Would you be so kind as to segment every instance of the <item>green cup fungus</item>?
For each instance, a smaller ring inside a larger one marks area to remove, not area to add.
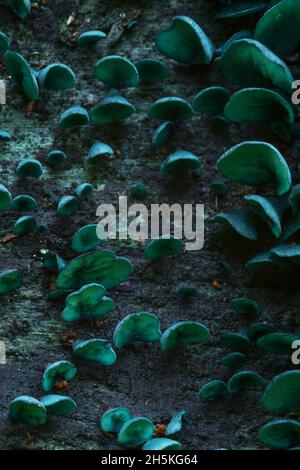
[[[0,273],[0,295],[8,293],[13,291],[17,289],[22,286],[23,282],[23,276],[22,272],[16,269],[8,269],[1,272]]]
[[[274,87],[284,91],[290,94],[292,87],[293,77],[289,69],[284,62],[269,49],[259,42],[252,39],[242,39],[233,42],[230,46],[226,48],[221,57],[217,58],[216,62],[227,80],[234,85],[239,85],[249,87],[263,87],[270,88]]]
[[[42,425],[46,423],[47,416],[47,412],[45,406],[38,400],[30,396],[23,395],[14,399],[9,405],[9,414],[12,420],[16,422],[21,423],[27,426],[33,426]]]
[[[75,401],[69,397],[60,395],[47,395],[40,398],[40,401],[46,409],[47,415],[52,416],[61,416],[73,413],[77,406]]]
[[[35,231],[37,228],[37,224],[35,219],[31,216],[22,216],[16,220],[14,227],[14,233],[18,235],[22,235],[31,232]]]
[[[248,30],[242,30],[235,33],[225,42],[221,45],[216,53],[216,55],[218,55],[223,54],[226,49],[233,43],[238,40],[243,39],[252,39],[253,37],[252,33]]]
[[[185,410],[179,410],[181,411],[177,411],[173,412],[170,422],[168,423],[165,435],[168,436],[176,434],[182,430],[182,422],[184,418],[185,418],[187,414]]]
[[[159,32],[156,37],[155,42],[156,46],[162,55],[184,64],[209,64],[213,58],[214,52],[214,47],[211,41],[200,26],[192,19],[186,16],[178,16],[173,19],[172,26],[167,30]]]
[[[3,130],[0,129],[0,141],[7,142],[11,140],[12,138],[12,136],[10,132]]]
[[[13,12],[20,18],[22,19],[26,19],[30,13],[31,11],[31,0],[4,0],[5,4],[10,7]]]
[[[152,142],[153,145],[157,148],[159,148],[167,144],[170,140],[175,130],[175,124],[171,121],[167,121],[163,123],[155,130],[155,131],[153,135]]]
[[[264,322],[260,323],[255,323],[251,324],[247,330],[247,335],[251,341],[255,342],[259,340],[262,337],[270,334],[276,332],[276,330],[275,326],[267,322]]]
[[[148,117],[154,119],[159,119],[165,121],[181,121],[190,120],[193,116],[193,109],[191,105],[185,100],[179,97],[172,96],[158,99],[150,108],[148,113]]]
[[[255,372],[251,371],[243,371],[235,374],[230,378],[227,384],[227,389],[230,394],[235,394],[243,390],[261,390],[264,385],[264,380],[262,376]]]
[[[152,436],[154,432],[154,426],[151,420],[143,417],[136,417],[129,420],[124,423],[121,428],[118,434],[118,443],[125,447],[136,447],[141,445],[145,442],[149,440]]]
[[[63,321],[72,322],[84,319],[97,319],[109,313],[114,307],[114,303],[112,299],[105,296],[105,288],[100,284],[92,283],[84,286],[80,289],[70,294],[66,299],[66,307],[62,314]]]
[[[188,321],[184,322],[178,322],[173,324],[165,330],[161,336],[160,341],[161,350],[165,351],[175,347],[178,345],[186,345],[199,344],[208,339],[210,335],[210,332],[207,327],[198,322],[192,321]]]
[[[254,0],[250,1],[242,0],[226,0],[221,3],[226,5],[222,9],[216,16],[217,19],[227,19],[243,17],[252,14],[258,13],[262,11],[268,7],[268,0]]]
[[[229,368],[233,368],[240,367],[245,363],[247,359],[245,355],[245,354],[238,352],[232,352],[223,357],[220,362],[222,366]]]
[[[38,75],[38,81],[41,89],[54,90],[54,91],[63,90],[69,89],[74,87],[76,82],[76,78],[74,73],[71,68],[64,64],[60,63],[52,63],[47,66],[40,71]]]
[[[100,427],[102,431],[112,433],[118,433],[123,425],[124,424],[132,419],[132,415],[130,411],[126,408],[122,407],[118,407],[116,408],[110,409],[103,414],[100,421]]]
[[[3,211],[9,207],[12,199],[10,191],[2,184],[0,182],[0,212]]]
[[[86,126],[90,123],[90,118],[89,114],[82,106],[78,105],[74,105],[66,110],[62,113],[59,119],[59,127],[62,129],[71,129]]]
[[[294,341],[299,341],[299,336],[294,335],[287,333],[275,332],[267,334],[258,339],[257,344],[256,342],[257,347],[265,351],[280,354],[287,354],[291,355],[292,351],[292,345]]]
[[[142,183],[135,183],[130,186],[130,189],[132,196],[137,198],[138,199],[143,199],[147,197],[149,193],[149,192],[146,186]]]
[[[59,274],[56,281],[57,287],[63,289],[74,289],[79,288],[89,283],[98,283],[103,285],[106,289],[110,289],[127,280],[133,271],[133,267],[129,260],[122,257],[118,257],[110,250],[100,250],[82,255],[70,261],[66,266]]]
[[[180,254],[184,249],[184,245],[182,241],[176,238],[172,237],[170,238],[166,238],[154,239],[148,242],[144,250],[144,255],[145,259],[150,260],[159,260],[159,259]]]
[[[243,208],[237,210],[219,213],[213,217],[213,221],[222,225],[230,228],[241,236],[249,240],[256,241],[258,238],[258,234],[255,217],[254,216],[253,211],[247,208]]]
[[[75,192],[78,198],[82,199],[87,197],[92,193],[94,189],[91,183],[81,183],[76,187]]]
[[[57,210],[57,215],[62,216],[70,216],[74,214],[77,210],[79,206],[79,200],[76,196],[66,195],[61,197],[58,203]]]
[[[111,88],[130,87],[135,87],[139,85],[139,75],[138,71],[136,67],[132,62],[125,58],[117,55],[113,55],[111,56],[107,56],[101,59],[96,63],[95,70],[95,74],[97,79],[106,85]]]
[[[58,255],[55,252],[47,250],[43,255],[42,263],[45,268],[53,272],[59,272],[64,268],[66,264],[64,260]]]
[[[48,365],[45,370],[43,375],[42,382],[42,387],[45,392],[47,392],[54,388],[62,382],[68,382],[64,385],[67,385],[69,381],[73,379],[77,372],[77,370],[73,364],[66,360],[62,360]]]
[[[189,172],[199,170],[201,166],[202,162],[197,156],[190,152],[185,150],[178,150],[173,153],[167,157],[167,158],[163,163],[160,169],[161,173],[175,176],[179,176],[187,175]]]
[[[96,247],[101,244],[101,240],[97,237],[97,224],[91,224],[80,228],[72,237],[72,249],[77,253],[84,253]]]
[[[136,63],[136,67],[138,71],[141,82],[159,82],[169,77],[169,68],[162,61],[155,59],[143,59]]]
[[[194,298],[198,297],[199,293],[199,291],[194,286],[185,284],[183,285],[182,285],[176,290],[176,294],[180,301],[183,302],[187,300],[187,299]]]
[[[276,419],[270,422],[265,425],[260,429],[258,437],[260,441],[265,445],[271,448],[280,449],[286,449],[291,448],[295,446],[299,446],[300,442],[300,425],[299,421],[293,419],[285,418],[279,418],[281,419]]]
[[[37,207],[37,203],[36,199],[28,195],[18,195],[11,201],[10,208],[15,211],[18,212],[27,212],[34,211]]]
[[[132,115],[136,110],[135,108],[129,101],[114,90],[111,90],[102,101],[91,110],[90,114],[91,120],[97,124],[102,125],[108,124],[121,121],[126,119]]]
[[[281,219],[285,208],[281,205],[279,200],[274,198],[267,198],[262,196],[256,195],[245,195],[244,199],[249,207],[251,207],[258,217],[264,221],[269,227],[272,233],[275,238],[280,238],[282,231]]]
[[[97,30],[90,30],[92,31],[87,31],[82,33],[78,36],[77,41],[78,46],[88,48],[86,47],[91,47],[96,45],[99,42],[106,38],[107,36],[103,31]]]
[[[153,438],[155,439],[151,439],[145,443],[142,449],[142,450],[147,451],[161,451],[180,450],[182,449],[182,445],[177,441],[167,438]]]
[[[73,342],[72,346],[73,354],[76,358],[87,361],[95,362],[105,366],[110,366],[114,364],[117,359],[116,354],[108,340],[100,339],[91,339],[84,341],[77,341]]]
[[[273,380],[268,385],[262,397],[261,402],[262,405],[265,410],[273,412],[280,412],[284,413],[299,412],[300,408],[300,370],[291,370],[274,377]]]
[[[249,347],[251,343],[247,335],[243,332],[236,333],[230,332],[229,332],[222,334],[220,337],[220,343],[225,347],[230,349],[235,352],[245,352]]]
[[[203,89],[196,95],[193,101],[193,108],[195,112],[200,113],[223,113],[225,107],[230,97],[230,92],[225,88],[220,86],[216,86]]]
[[[99,141],[96,141],[90,148],[88,153],[87,162],[91,164],[99,162],[101,162],[101,160],[106,159],[114,154],[114,152],[112,148],[107,144]]]
[[[220,380],[214,380],[209,382],[203,386],[201,388],[199,391],[199,395],[201,399],[205,400],[214,399],[221,397],[227,396],[228,394],[227,388],[225,382]]]
[[[5,53],[4,58],[4,62],[8,73],[12,78],[15,82],[22,86],[25,96],[31,101],[39,100],[39,88],[37,80],[34,72],[24,57],[20,54],[10,50]]]
[[[46,157],[46,161],[49,166],[55,168],[59,168],[57,169],[64,167],[67,161],[67,157],[65,153],[63,151],[59,150],[53,150],[49,152]]]
[[[26,157],[21,160],[17,167],[16,171],[18,176],[23,179],[28,177],[32,178],[36,178],[36,179],[41,177],[43,173],[43,168],[41,164],[38,160],[35,159],[30,157]]]
[[[10,40],[8,36],[4,33],[0,31],[0,56],[4,55],[10,47]]]
[[[276,191],[277,195],[282,195],[289,191],[291,187],[291,176],[289,168],[285,160],[279,151],[272,145],[266,142],[254,141],[247,141],[233,147],[222,155],[217,162],[217,167],[223,176],[242,184],[253,186],[259,186],[274,182],[276,182]]]
[[[236,312],[242,316],[259,316],[261,312],[261,308],[259,304],[255,301],[251,299],[245,297],[241,297],[239,298],[233,299],[231,302],[231,306]]]
[[[160,322],[158,318],[154,315],[150,313],[146,312],[139,312],[141,313],[132,314],[128,315],[119,322],[115,330],[113,338],[114,343],[117,348],[121,348],[126,345],[130,343],[137,342],[142,342],[149,343],[154,342],[159,340],[161,336],[160,326]]]

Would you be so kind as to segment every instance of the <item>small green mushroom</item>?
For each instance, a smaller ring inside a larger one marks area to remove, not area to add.
[[[247,359],[245,355],[245,354],[238,352],[232,352],[223,357],[220,362],[222,366],[230,368],[240,367],[241,366],[245,363]]]
[[[249,371],[243,371],[235,374],[230,378],[227,384],[227,389],[230,394],[235,394],[242,390],[259,390],[263,388],[264,384],[264,380],[262,376],[255,372]]]
[[[94,189],[91,183],[81,183],[80,186],[79,184],[75,190],[75,192],[78,198],[85,198],[90,195],[93,191]]]
[[[132,62],[125,58],[117,55],[113,55],[111,56],[107,56],[101,59],[96,63],[95,70],[95,74],[97,79],[103,83],[111,88],[116,87],[135,87],[139,85],[139,75],[138,71],[136,67]]]
[[[57,287],[63,289],[76,289],[90,283],[98,283],[103,285],[106,289],[110,289],[127,280],[132,273],[133,267],[129,260],[122,257],[118,257],[110,250],[100,250],[82,255],[70,261],[66,266],[59,274],[56,281]]]
[[[148,114],[148,118],[159,119],[166,121],[179,121],[190,120],[193,116],[193,109],[191,105],[187,101],[183,99],[178,97],[171,96],[157,100],[150,108]]]
[[[213,217],[212,221],[219,223],[224,226],[229,227],[241,236],[250,240],[255,241],[258,239],[258,234],[257,230],[256,223],[253,212],[249,208],[245,208],[232,211],[222,212]]]
[[[99,30],[90,30],[92,31],[87,31],[83,33],[82,33],[78,36],[77,41],[78,46],[83,47],[89,47],[93,46],[107,37],[107,35],[103,32]]]
[[[145,259],[150,260],[157,260],[162,258],[176,255],[181,253],[184,249],[184,245],[182,241],[176,238],[172,237],[170,238],[163,238],[151,240],[146,246],[144,250],[144,255]]]
[[[178,345],[186,345],[197,344],[201,343],[209,338],[210,332],[207,327],[198,322],[192,321],[187,321],[185,322],[178,322],[173,324],[168,328],[164,332],[161,336],[160,341],[161,349],[164,351],[171,349]]]
[[[113,90],[109,92],[103,100],[91,110],[90,114],[91,120],[97,124],[101,124],[103,125],[121,121],[126,119],[132,115],[136,110],[134,106],[125,98]]]
[[[185,410],[179,410],[181,411],[177,411],[173,412],[170,422],[168,423],[165,435],[168,436],[173,435],[181,431],[182,429],[182,422],[184,418],[187,414]]]
[[[16,269],[9,269],[4,271],[0,272],[0,294],[5,294],[13,291],[17,289],[22,286],[23,282],[23,276],[22,272]]]
[[[23,216],[19,218],[18,218],[14,226],[14,233],[20,235],[35,231],[37,228],[37,224],[35,219],[31,216]]]
[[[60,395],[47,395],[40,398],[40,401],[47,411],[47,415],[52,416],[61,416],[65,415],[70,414],[75,410],[77,405],[75,401],[69,397]]]
[[[86,126],[90,123],[90,119],[89,114],[82,106],[78,105],[74,105],[62,113],[59,119],[59,127],[62,129],[68,129]]]
[[[267,250],[260,253],[249,260],[248,260],[246,264],[245,263],[246,268],[250,269],[257,270],[274,265],[274,262],[270,251],[268,250]]]
[[[8,36],[5,33],[1,32],[0,33],[0,56],[4,55],[10,47],[10,40]]]
[[[114,154],[114,152],[112,148],[107,144],[99,141],[96,141],[90,148],[88,153],[87,162],[91,164],[94,163],[101,162],[101,160],[106,159]]]
[[[18,165],[16,171],[18,176],[23,179],[29,177],[34,178],[38,178],[42,176],[43,172],[43,168],[40,162],[34,158],[28,157],[27,158],[23,158]]]
[[[11,140],[12,138],[12,136],[10,132],[4,130],[0,130],[0,141],[3,140],[1,141],[7,142]]]
[[[250,345],[250,341],[249,339],[244,332],[237,333],[227,332],[229,333],[225,333],[220,336],[220,341],[223,346],[230,349],[235,352],[243,352],[248,349]]]
[[[253,37],[252,33],[248,30],[241,30],[231,36],[226,42],[222,44],[217,52],[223,54],[226,49],[234,42],[241,39],[252,39]]]
[[[9,207],[12,199],[10,191],[2,184],[0,182],[0,212],[3,211]]]
[[[224,179],[218,178],[211,182],[210,186],[214,193],[218,196],[223,196],[227,194],[229,189]]]
[[[116,408],[110,409],[103,414],[100,421],[100,427],[104,432],[115,433],[119,432],[121,428],[124,424],[132,419],[132,415],[130,411],[126,408],[122,407],[118,407]]]
[[[228,395],[227,387],[225,382],[221,380],[213,380],[202,386],[200,390],[199,389],[199,394],[200,398],[204,400],[213,399],[226,396]]]
[[[47,416],[47,412],[45,406],[38,400],[30,396],[23,395],[16,398],[10,403],[9,408],[9,414],[12,420],[26,425],[31,426],[42,425],[46,423]]]
[[[256,344],[259,348],[265,351],[280,354],[291,354],[292,350],[292,345],[295,341],[299,340],[299,336],[294,335],[286,333],[277,332],[273,332],[263,336],[259,338]]]
[[[196,298],[199,294],[198,289],[190,285],[182,285],[176,290],[176,294],[177,296],[180,300],[182,302],[190,298]]]
[[[169,70],[167,66],[162,61],[155,59],[143,59],[136,63],[136,67],[138,71],[141,82],[159,82],[169,77]]]
[[[173,22],[171,28],[157,34],[155,41],[156,46],[161,53],[167,57],[184,64],[209,64],[213,58],[214,52],[214,47],[211,41],[199,25],[192,19],[186,16],[178,16],[173,19]]]
[[[149,193],[149,192],[146,186],[142,183],[136,183],[130,186],[131,195],[139,199],[143,199],[147,197]]]
[[[6,4],[10,7],[15,14],[22,19],[26,19],[30,13],[31,11],[31,0],[4,0]]]
[[[38,81],[41,89],[56,90],[64,90],[69,89],[74,87],[76,82],[76,78],[74,73],[71,68],[64,64],[60,63],[52,63],[47,66],[40,71],[38,75]]]
[[[269,335],[270,333],[274,333],[276,330],[275,326],[267,322],[262,322],[264,323],[255,323],[250,326],[247,330],[247,335],[251,341],[255,342],[265,335]]]
[[[154,432],[154,426],[151,420],[143,417],[137,417],[132,419],[125,422],[122,426],[119,432],[118,437],[118,443],[123,446],[128,447],[136,447],[140,445],[149,440],[152,436]]]
[[[16,82],[22,87],[24,92],[26,96],[30,101],[34,101],[39,99],[39,88],[37,80],[34,72],[24,57],[20,54],[10,50],[5,53],[4,58],[5,65],[8,73],[12,78]]]
[[[193,101],[193,108],[195,112],[202,113],[222,113],[228,101],[230,96],[230,92],[226,88],[218,86],[206,88],[200,91],[195,97]]]
[[[66,360],[62,360],[48,365],[45,370],[43,375],[42,382],[42,387],[45,392],[47,392],[56,387],[56,385],[64,381],[68,382],[67,383],[73,379],[77,372],[77,370],[73,364]]]
[[[159,451],[168,450],[166,451],[175,450],[180,450],[182,449],[182,445],[177,441],[171,439],[165,438],[153,438],[155,439],[151,439],[145,443],[142,449],[142,450],[147,451]]]
[[[300,444],[300,425],[299,421],[293,419],[283,418],[279,418],[281,419],[276,419],[270,422],[265,425],[260,429],[258,437],[261,442],[269,447],[279,449],[284,449],[291,448]]]
[[[289,69],[283,61],[270,50],[259,42],[252,39],[242,39],[233,42],[229,47],[227,47],[220,58],[215,60],[227,80],[235,85],[251,87],[264,87],[269,88],[276,87],[288,93],[291,92],[293,77]]]
[[[276,181],[276,191],[277,195],[281,195],[289,191],[291,187],[291,176],[289,168],[285,160],[279,151],[272,145],[265,142],[249,141],[236,145],[222,155],[217,162],[217,166],[223,176],[239,183],[254,186],[261,186]]]
[[[290,370],[274,377],[267,387],[262,397],[261,402],[264,409],[268,411],[286,413],[299,412],[300,408],[300,370]]]
[[[147,343],[154,342],[159,340],[161,336],[160,326],[160,322],[158,318],[154,315],[150,313],[146,312],[139,312],[141,313],[132,314],[128,315],[119,322],[115,330],[113,338],[114,343],[117,348],[121,348],[126,345],[130,343],[137,342],[143,342]]]
[[[101,240],[97,237],[97,224],[91,224],[80,228],[72,237],[72,249],[77,253],[84,253],[92,249],[101,244]]]
[[[37,203],[36,199],[28,195],[17,195],[12,201],[10,207],[13,210],[17,212],[29,212],[35,210],[37,207]]]
[[[99,318],[109,313],[114,307],[114,303],[112,299],[105,296],[105,290],[104,285],[93,283],[84,286],[79,290],[70,294],[66,299],[66,307],[62,314],[63,321],[73,322],[82,319],[92,319]]]
[[[91,339],[86,341],[75,341],[72,345],[73,355],[78,358],[84,360],[99,363],[106,366],[110,366],[114,364],[117,359],[116,354],[111,345],[109,341],[101,339]]]
[[[188,151],[182,150],[177,150],[177,151],[168,156],[166,160],[163,163],[160,169],[161,173],[166,174],[178,176],[178,175],[182,176],[188,174],[189,172],[198,170],[201,166],[202,163],[200,159],[192,153]]]
[[[296,264],[298,267],[300,264],[300,246],[299,244],[293,245],[288,245],[282,244],[275,247],[270,250],[273,262],[281,266],[284,266],[290,263]]]
[[[261,312],[261,308],[259,304],[255,301],[251,299],[245,297],[241,297],[239,298],[233,299],[231,302],[231,307],[239,314],[243,316],[259,316]]]
[[[175,130],[175,124],[171,121],[166,121],[159,126],[154,133],[152,140],[152,144],[157,148],[159,148],[167,144],[170,140]]]
[[[65,164],[67,160],[67,156],[66,155],[63,151],[59,150],[52,150],[47,154],[46,159],[48,165],[54,168],[62,168]]]
[[[44,267],[53,272],[59,272],[64,268],[66,264],[64,260],[58,255],[55,252],[47,250],[43,255],[43,257],[42,262]]]
[[[265,222],[266,222],[275,238],[280,238],[282,232],[281,219],[282,215],[284,211],[284,207],[278,199],[272,198],[267,198],[262,196],[256,195],[245,195],[244,199],[249,207],[251,207],[256,214]]]
[[[79,200],[76,196],[66,195],[61,197],[58,203],[57,210],[57,215],[62,216],[69,216],[74,214],[77,210],[79,206]]]

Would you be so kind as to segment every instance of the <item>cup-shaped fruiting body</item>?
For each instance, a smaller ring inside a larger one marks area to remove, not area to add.
[[[31,196],[27,195],[18,195],[11,201],[10,208],[15,211],[18,212],[29,212],[35,210],[37,207],[37,203],[36,199]]]
[[[71,129],[86,126],[90,123],[90,119],[89,114],[82,106],[78,105],[74,105],[62,113],[59,119],[59,127],[62,129]]]
[[[24,424],[28,426],[33,426],[45,424],[47,417],[47,412],[45,406],[38,400],[30,396],[23,395],[16,398],[10,403],[9,408],[9,414],[12,420],[16,422]]]
[[[182,449],[182,445],[177,441],[167,438],[156,438],[150,440],[144,444],[143,449],[143,450],[152,451],[159,451],[168,450],[166,451],[175,450],[180,450]]]
[[[227,194],[229,189],[224,179],[219,178],[212,181],[212,183],[210,185],[211,188],[215,194],[219,196],[223,196]]]
[[[158,49],[165,56],[181,63],[188,64],[209,64],[213,58],[214,52],[214,47],[211,41],[200,26],[192,19],[186,16],[178,16],[173,19],[172,26],[168,29],[157,34],[155,42]]]
[[[235,352],[243,352],[248,349],[251,343],[248,337],[244,332],[239,333],[227,332],[229,333],[225,333],[220,336],[220,343],[225,347],[230,349]]]
[[[80,228],[73,236],[72,239],[72,249],[77,253],[84,253],[92,249],[101,244],[101,240],[97,237],[97,224],[90,224]]]
[[[125,422],[121,428],[118,435],[118,441],[120,445],[127,447],[136,447],[142,444],[147,441],[152,437],[154,430],[154,426],[151,420],[143,417],[137,417]]]
[[[76,187],[75,192],[78,198],[85,198],[89,196],[93,191],[94,188],[93,188],[92,184],[88,183],[82,183]]]
[[[87,160],[88,163],[94,163],[101,162],[101,160],[106,159],[114,154],[114,152],[112,148],[107,144],[99,141],[94,142],[94,143],[89,150]]]
[[[43,168],[40,162],[36,159],[27,157],[28,158],[23,158],[18,165],[16,170],[17,174],[20,178],[25,178],[29,177],[34,178],[38,178],[42,176],[43,172]]]
[[[258,339],[257,344],[256,342],[257,347],[265,351],[274,353],[278,354],[282,354],[291,355],[292,347],[293,343],[300,340],[299,336],[288,333],[274,332],[267,334]]]
[[[153,134],[152,143],[156,148],[159,148],[167,144],[170,140],[174,133],[175,129],[175,124],[171,121],[166,121],[159,126]]]
[[[93,46],[104,39],[105,39],[107,35],[103,32],[99,30],[91,30],[82,33],[78,36],[77,41],[78,46],[87,48]]]
[[[179,121],[190,120],[193,116],[193,109],[191,105],[185,100],[179,97],[170,96],[157,100],[151,107],[148,113],[149,118],[158,119],[166,121]]]
[[[177,411],[173,412],[170,422],[168,423],[165,435],[168,436],[173,435],[181,431],[182,429],[182,422],[184,418],[185,418],[187,414],[185,410],[179,410],[181,411]]]
[[[18,218],[14,226],[14,233],[21,235],[31,232],[35,231],[37,228],[37,224],[35,219],[31,216],[23,216],[19,218]]]
[[[118,324],[115,330],[113,340],[116,347],[120,348],[130,343],[135,342],[154,342],[159,340],[161,336],[160,326],[160,322],[158,318],[154,315],[150,313],[144,312],[140,312],[142,313],[131,314],[127,316],[122,320]]]
[[[161,81],[169,77],[169,70],[166,64],[161,61],[156,59],[149,58],[147,59],[143,59],[136,63],[136,67],[138,71],[141,82],[154,82]]]
[[[264,322],[260,323],[254,323],[250,325],[246,332],[248,337],[251,341],[255,342],[261,338],[262,337],[271,333],[274,333],[276,330],[275,326],[267,322]]]
[[[291,370],[274,377],[267,387],[262,397],[261,403],[264,409],[269,411],[285,413],[298,412],[300,408],[300,370]]]
[[[66,264],[64,260],[56,253],[52,251],[47,250],[43,255],[42,263],[45,268],[53,272],[58,272],[62,270],[65,266]]]
[[[180,301],[183,302],[191,298],[196,298],[199,294],[198,289],[193,286],[185,284],[183,285],[182,285],[176,290],[176,294]]]
[[[97,105],[90,111],[91,120],[97,124],[103,125],[121,121],[126,119],[132,115],[136,110],[135,108],[129,101],[114,90],[107,94],[105,98]]]
[[[116,362],[117,358],[116,354],[108,340],[100,339],[91,339],[84,341],[77,341],[72,344],[73,354],[76,358],[81,359],[87,361],[95,362],[105,366],[111,366]]]
[[[30,13],[31,11],[31,0],[5,0],[6,5],[8,5],[15,14],[22,19],[26,19]]]
[[[241,236],[250,240],[256,241],[258,238],[257,221],[252,210],[247,208],[243,208],[232,211],[225,212],[221,212],[214,216],[212,220],[215,222],[230,228],[234,231]]]
[[[200,91],[195,97],[193,101],[193,108],[195,112],[202,113],[222,113],[228,101],[230,96],[230,92],[226,88],[219,86],[212,87],[206,88]]]
[[[242,39],[233,42],[230,46],[226,48],[221,57],[215,60],[228,81],[236,85],[251,87],[255,87],[278,88],[290,94],[292,87],[293,77],[289,69],[284,62],[269,49],[259,42],[252,39]]]
[[[67,157],[65,153],[63,151],[59,150],[52,150],[47,154],[46,159],[48,165],[54,168],[61,168],[65,165],[67,161]]]
[[[254,186],[259,186],[275,182],[277,195],[282,195],[289,191],[291,187],[291,174],[288,166],[284,158],[278,150],[272,145],[268,143],[259,141],[247,141],[233,147],[222,155],[217,162],[217,167],[223,176],[242,184]]]
[[[34,72],[24,57],[20,54],[10,50],[5,53],[4,58],[5,65],[8,73],[18,84],[22,86],[24,93],[29,100],[32,101],[39,99],[39,88],[37,80]]]
[[[50,394],[52,395],[47,395],[40,398],[40,401],[46,409],[47,415],[52,416],[61,416],[65,415],[70,414],[76,409],[76,402],[69,397],[60,395],[56,395]]]
[[[79,288],[89,283],[97,283],[101,284],[107,289],[114,287],[125,281],[132,273],[133,267],[129,260],[122,257],[118,257],[110,250],[100,250],[82,255],[70,261],[67,265],[59,274],[56,281],[57,287],[64,289],[74,289]]]
[[[264,380],[262,376],[255,372],[251,371],[243,371],[235,374],[230,378],[227,384],[227,389],[230,394],[235,394],[242,390],[261,390],[264,385]]]
[[[202,386],[200,390],[199,391],[199,395],[201,399],[206,400],[213,399],[226,396],[228,395],[227,387],[225,382],[221,380],[214,380]]]
[[[122,426],[128,421],[132,419],[132,415],[130,411],[126,408],[122,407],[118,407],[116,408],[110,409],[103,414],[100,421],[100,428],[105,432],[115,433],[119,432]]]
[[[284,418],[279,418],[272,421],[266,424],[260,429],[258,437],[261,442],[265,445],[271,448],[280,449],[286,449],[291,448],[295,446],[299,446],[300,442],[300,422],[294,419]]]
[[[136,67],[132,62],[125,58],[117,55],[113,55],[111,56],[107,56],[101,59],[96,63],[95,70],[95,74],[97,79],[103,83],[111,88],[116,87],[116,88],[123,87],[134,87],[138,86],[139,82],[139,75],[138,71]]]
[[[10,132],[4,130],[0,130],[0,141],[7,142],[11,140],[12,138],[12,136]]]
[[[42,382],[42,387],[45,392],[47,392],[56,387],[56,385],[62,382],[67,382],[71,381],[76,374],[77,370],[73,364],[66,360],[62,360],[48,365],[45,370],[43,375]]]
[[[7,51],[10,47],[10,40],[8,36],[5,33],[1,32],[0,33],[0,56],[1,56],[7,52]]]
[[[9,292],[13,291],[22,286],[23,282],[23,276],[22,272],[16,269],[9,269],[4,271],[0,272],[0,294],[5,294]]]
[[[232,352],[223,357],[220,362],[222,366],[230,368],[240,367],[241,366],[245,363],[247,359],[245,355],[245,354],[238,352]]]
[[[105,290],[104,285],[93,283],[84,286],[79,290],[69,295],[66,300],[66,307],[63,312],[62,315],[63,320],[70,322],[77,321],[81,319],[97,319],[109,313],[114,307],[114,301],[109,297],[105,297]]]
[[[144,251],[144,255],[145,259],[150,260],[156,260],[167,257],[176,255],[181,253],[184,249],[184,245],[182,241],[176,238],[173,237],[169,238],[163,238],[151,240],[146,246]]]
[[[183,150],[177,150],[177,151],[168,156],[166,160],[163,163],[160,169],[161,173],[176,176],[180,175],[181,176],[189,173],[189,172],[198,170],[201,166],[201,160],[191,152]]]
[[[58,203],[57,210],[57,214],[60,216],[68,216],[72,215],[77,211],[79,204],[79,200],[76,196],[66,195],[61,197]]]
[[[56,90],[64,90],[69,89],[74,87],[76,82],[76,78],[74,73],[71,68],[61,63],[52,63],[47,66],[40,71],[38,75],[38,81],[41,89]]]
[[[238,314],[248,316],[256,316],[260,315],[261,311],[261,308],[259,304],[255,301],[251,299],[245,297],[242,297],[234,299],[231,302],[231,306]]]
[[[146,186],[142,183],[136,183],[130,186],[131,195],[139,199],[143,199],[147,197],[149,193],[149,192]]]
[[[190,321],[184,322],[178,322],[173,324],[162,333],[160,340],[160,345],[162,350],[165,351],[175,347],[178,345],[188,345],[197,344],[201,343],[209,338],[210,332],[208,328],[202,324],[198,322]]]
[[[0,211],[3,211],[9,207],[12,199],[11,197],[11,193],[10,192],[4,185],[0,184]]]

